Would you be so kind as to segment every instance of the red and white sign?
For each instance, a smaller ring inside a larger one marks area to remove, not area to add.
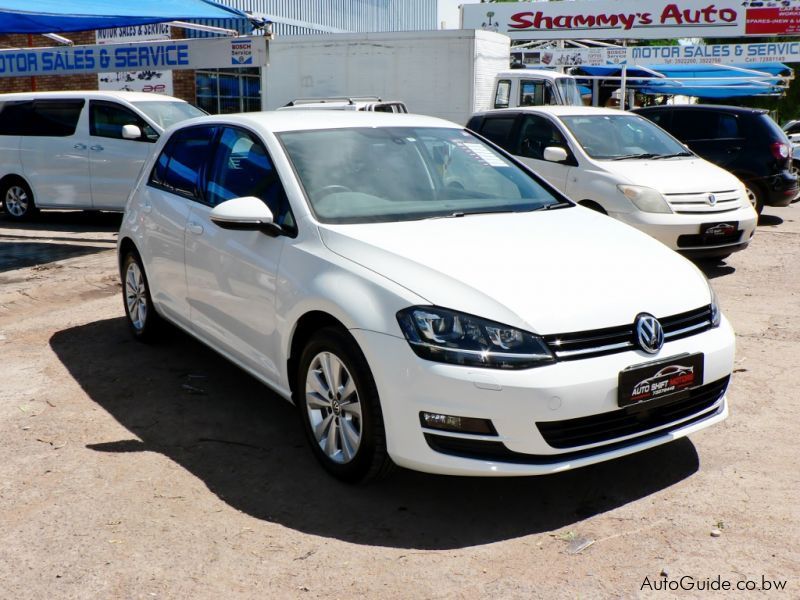
[[[652,39],[786,35],[800,34],[800,0],[777,0],[770,2],[739,0],[575,0],[568,2],[537,2],[465,4],[462,8],[462,27],[468,29],[485,29],[505,33],[514,39]]]

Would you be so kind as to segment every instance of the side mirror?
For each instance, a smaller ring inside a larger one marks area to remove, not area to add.
[[[560,147],[551,146],[544,149],[543,156],[544,160],[557,163],[564,162],[568,160],[568,156],[567,152],[564,148]]]
[[[122,138],[129,140],[137,140],[142,138],[142,132],[138,125],[128,124],[122,126]]]
[[[210,214],[210,220],[223,229],[252,231],[259,230],[273,237],[282,233],[282,228],[274,222],[273,214],[267,205],[260,199],[252,196],[248,196],[231,199],[223,202],[213,208]]]

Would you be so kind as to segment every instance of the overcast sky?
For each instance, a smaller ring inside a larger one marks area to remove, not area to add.
[[[438,0],[439,12],[440,13],[439,20],[441,21],[445,21],[445,28],[459,28],[459,5],[473,3],[477,3],[481,0]]]

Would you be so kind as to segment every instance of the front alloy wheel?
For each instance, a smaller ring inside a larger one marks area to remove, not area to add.
[[[760,191],[753,187],[747,185],[746,192],[748,199],[753,207],[759,215],[762,213],[763,207],[763,201],[760,194]]]
[[[342,464],[352,461],[360,446],[362,435],[362,412],[358,393],[351,374],[339,358],[330,352],[321,352],[312,359],[307,374],[305,394],[306,398],[306,408],[310,424],[317,443],[326,456],[335,463]]]
[[[386,449],[386,438],[381,407],[376,385],[366,360],[357,343],[347,331],[339,327],[325,327],[316,332],[307,343],[300,355],[294,388],[296,405],[313,453],[324,468],[335,477],[349,483],[364,482],[384,476],[393,466]]]

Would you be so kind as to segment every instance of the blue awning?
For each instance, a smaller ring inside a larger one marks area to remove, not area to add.
[[[247,18],[244,13],[209,0],[118,0],[111,2],[103,0],[0,0],[0,33],[58,33],[150,24],[176,20],[187,21],[202,19]]]
[[[693,65],[664,65],[650,66],[646,69],[635,66],[626,68],[627,86],[640,92],[653,95],[682,95],[706,98],[725,98],[780,94],[786,89],[773,78],[777,76],[791,76],[793,70],[783,63],[765,63],[754,65],[750,64],[732,65],[728,68],[716,65],[697,66]],[[577,78],[581,75],[615,77],[621,76],[622,68],[616,65],[603,66],[580,67],[572,71]],[[755,70],[763,75],[751,73]],[[745,69],[751,72],[745,72],[737,69]],[[664,77],[659,78],[654,72]]]

